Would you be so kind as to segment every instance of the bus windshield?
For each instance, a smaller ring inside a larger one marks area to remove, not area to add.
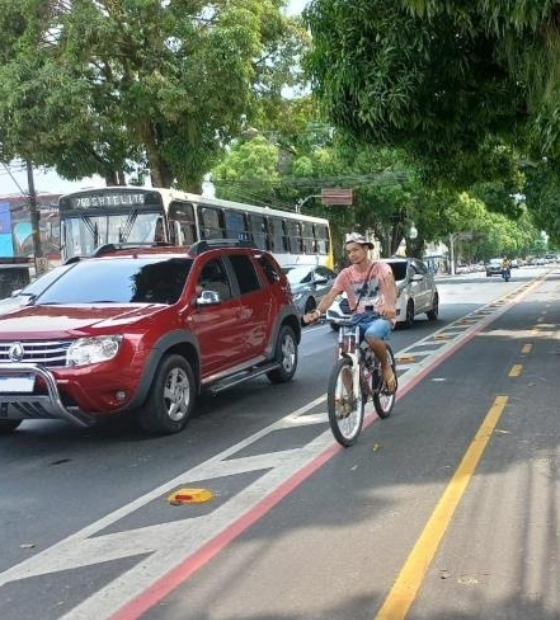
[[[145,244],[159,241],[163,241],[163,222],[160,212],[139,212],[134,209],[128,212],[105,214],[76,215],[68,216],[64,221],[64,235],[65,257],[69,258],[76,255],[88,255],[98,246],[108,243],[132,243]]]
[[[59,210],[61,225],[61,247],[63,259],[66,260],[74,256],[85,256],[90,254],[99,246],[110,243],[149,244],[166,240],[163,203],[160,194],[156,191],[139,188],[110,188],[84,190],[63,196],[59,200]]]

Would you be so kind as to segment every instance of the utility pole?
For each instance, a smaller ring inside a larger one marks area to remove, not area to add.
[[[455,237],[454,233],[450,233],[449,235],[450,247],[450,273],[451,275],[455,275],[455,266],[454,245],[454,241]]]
[[[309,195],[304,199],[297,201],[295,205],[295,212],[299,214],[301,213],[301,210],[305,203],[311,199],[316,198],[321,198],[321,197],[320,193],[319,195]]]
[[[34,260],[36,275],[40,275],[39,265],[40,261],[37,260],[42,257],[42,251],[39,226],[39,219],[40,215],[38,210],[36,193],[35,189],[32,163],[28,159],[26,163],[27,169],[28,189],[29,205],[30,217],[32,229],[32,233],[34,256]]]

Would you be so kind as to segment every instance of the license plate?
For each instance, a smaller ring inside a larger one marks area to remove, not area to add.
[[[0,377],[0,393],[29,393],[33,392],[35,383],[35,377],[32,375],[24,375],[26,376],[8,377]]]

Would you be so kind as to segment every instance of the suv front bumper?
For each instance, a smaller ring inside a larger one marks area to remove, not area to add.
[[[76,406],[67,406],[63,403],[57,383],[53,374],[43,366],[34,364],[11,364],[0,364],[0,419],[22,420],[27,419],[62,419],[83,426],[90,426],[95,423],[96,417],[85,413]],[[18,382],[19,392],[16,387],[6,386],[10,379]],[[37,379],[45,389],[41,390],[36,389]],[[24,385],[29,383],[29,391]]]

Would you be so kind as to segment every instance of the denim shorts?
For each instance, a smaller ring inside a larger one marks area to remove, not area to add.
[[[357,314],[352,317],[353,323],[359,326],[360,330],[360,335],[362,339],[365,337],[380,340],[388,339],[393,327],[392,322],[389,320],[381,317],[380,315],[368,312]]]

